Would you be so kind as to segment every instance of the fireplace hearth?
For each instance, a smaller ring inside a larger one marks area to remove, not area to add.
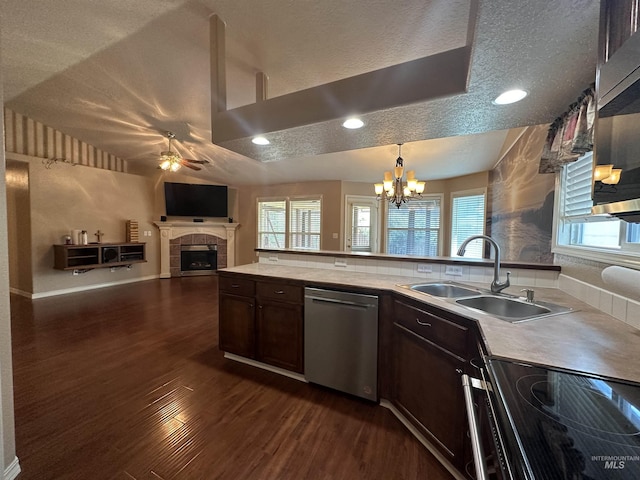
[[[217,269],[217,245],[181,245],[180,258],[180,276],[206,275],[211,275],[215,273]]]

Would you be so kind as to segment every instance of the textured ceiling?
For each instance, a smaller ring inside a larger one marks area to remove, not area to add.
[[[316,179],[375,180],[392,165],[398,152],[395,143],[407,142],[402,155],[421,180],[443,178],[490,169],[499,158],[508,128],[552,122],[595,77],[598,0],[543,2],[524,0],[480,0],[467,93],[375,112],[365,115],[366,128],[356,131],[345,131],[336,120],[275,133],[271,148],[282,149],[275,155],[283,160],[264,164],[253,159],[260,155],[252,144],[225,145],[242,154],[211,144],[209,16],[215,13],[226,22],[228,108],[249,104],[255,99],[255,73],[261,71],[269,76],[269,97],[278,96],[459,47],[466,42],[469,0],[355,0],[351,1],[231,0],[174,1],[164,0],[68,0],[64,2],[33,2],[2,0],[2,62],[5,102],[12,109],[128,160],[131,171],[155,175],[158,153],[167,147],[161,133],[167,130],[176,132],[178,151],[186,157],[209,160],[211,164],[195,175],[208,181],[232,184],[275,183]],[[526,100],[511,106],[494,106],[490,101],[503,90],[518,86],[531,92]]]

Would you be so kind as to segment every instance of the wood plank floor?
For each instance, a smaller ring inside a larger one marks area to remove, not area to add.
[[[19,296],[11,296],[17,454],[23,471],[19,480],[74,479],[101,480],[130,479],[407,479],[448,480],[452,478],[385,408],[325,389],[224,359],[217,347],[217,276],[151,281],[31,301]]]

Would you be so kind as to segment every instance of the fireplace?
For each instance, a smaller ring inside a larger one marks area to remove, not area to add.
[[[209,275],[214,274],[217,269],[217,245],[207,244],[202,245],[181,245],[180,254],[180,276],[201,275]]]

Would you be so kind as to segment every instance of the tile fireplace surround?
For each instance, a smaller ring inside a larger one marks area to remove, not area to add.
[[[160,231],[160,278],[170,278],[174,276],[179,276],[179,263],[172,268],[171,262],[172,256],[171,249],[182,244],[217,244],[219,249],[226,242],[226,265],[219,263],[218,268],[235,267],[235,231],[238,227],[239,223],[220,223],[162,222],[154,222]],[[179,252],[172,257],[179,256]],[[223,252],[219,251],[219,255]]]

